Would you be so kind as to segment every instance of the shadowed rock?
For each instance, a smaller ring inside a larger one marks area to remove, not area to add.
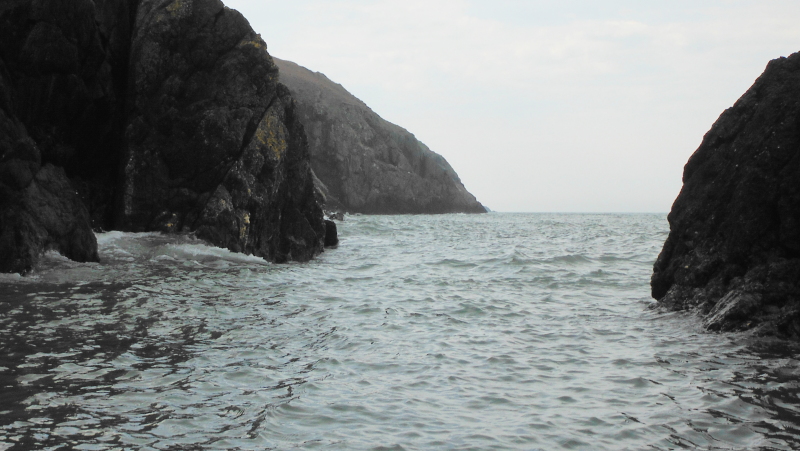
[[[262,256],[274,261],[307,260],[322,250],[325,232],[321,208],[316,202],[304,130],[294,111],[294,104],[288,91],[278,83],[277,68],[266,50],[266,45],[240,14],[216,0],[175,1],[171,3],[151,0],[142,0],[138,8],[135,32],[132,43],[130,74],[133,104],[127,130],[120,227],[127,230],[196,231],[198,236],[231,250]]]
[[[334,221],[325,219],[326,230],[325,243],[325,247],[330,247],[337,246],[339,242],[338,236],[337,227]]]
[[[307,141],[288,90],[277,82],[277,70],[261,39],[242,16],[216,0],[139,0],[73,1],[11,0],[0,4],[0,256],[0,271],[27,271],[43,251],[51,248],[79,261],[98,260],[92,228],[138,231],[192,232],[216,245],[278,261],[307,260],[322,251],[326,231],[309,164]]]
[[[109,225],[116,184],[124,118],[124,95],[126,87],[127,48],[131,27],[131,3],[123,1],[94,3],[88,0],[76,0],[68,2],[24,1],[4,1],[0,8],[0,164],[0,271],[25,272],[31,268],[43,250],[53,249],[76,261],[97,261],[97,248],[91,225],[102,229]]]
[[[755,328],[762,334],[775,334],[796,339],[800,338],[800,53],[789,57],[773,60],[751,88],[717,120],[685,167],[683,178],[684,185],[669,214],[670,234],[655,264],[651,284],[653,297],[663,306],[676,310],[696,308],[706,316],[705,327],[718,330],[735,330]]]
[[[320,73],[312,72],[294,63],[276,58],[281,81],[287,85],[298,103],[298,112],[308,135],[312,166],[327,200],[327,209],[339,208],[352,212],[385,214],[406,213],[485,213],[486,209],[466,189],[453,169],[442,156],[430,150],[406,130],[384,120],[358,99]]]

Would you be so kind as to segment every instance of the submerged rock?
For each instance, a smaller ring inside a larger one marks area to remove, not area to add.
[[[312,167],[319,178],[329,208],[361,213],[393,214],[400,213],[485,213],[486,209],[466,189],[453,169],[442,156],[432,151],[406,130],[384,120],[340,85],[330,81],[324,74],[312,72],[294,63],[274,58],[280,70],[280,80],[288,86],[298,103],[298,113],[308,133]]]
[[[322,211],[316,197],[305,134],[288,90],[277,82],[277,69],[263,42],[240,14],[216,0],[125,0],[52,2],[15,0],[0,5],[0,257],[0,272],[29,270],[41,252],[52,248],[75,260],[98,260],[92,228],[137,231],[193,232],[213,244],[277,261],[310,259],[324,248],[325,230]]]
[[[739,330],[755,328],[760,333],[800,339],[800,53],[771,61],[764,72],[734,106],[725,111],[705,136],[702,143],[685,166],[683,179],[684,185],[669,214],[670,234],[655,264],[651,284],[653,296],[661,306],[676,310],[696,308],[706,316],[705,327],[717,330]]]

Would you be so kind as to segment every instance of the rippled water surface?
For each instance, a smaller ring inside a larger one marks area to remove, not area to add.
[[[190,238],[114,232],[98,235],[102,264],[77,264],[50,254],[31,277],[0,277],[0,450],[47,449],[117,450],[404,449],[636,450],[651,449],[787,450],[800,448],[799,351],[784,343],[759,342],[742,335],[704,334],[693,316],[651,310],[648,283],[652,265],[669,230],[664,215],[493,214],[474,216],[351,216],[339,224],[341,245],[308,264],[277,265],[210,247]]]

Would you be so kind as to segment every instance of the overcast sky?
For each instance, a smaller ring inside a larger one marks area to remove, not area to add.
[[[607,212],[667,212],[679,192],[683,166],[715,119],[750,87],[771,59],[800,51],[800,1],[679,0],[661,1],[621,0],[223,0],[227,5],[242,12],[267,43],[270,54],[323,73],[369,105],[380,116],[409,130],[420,140],[447,159],[476,198],[494,211]]]

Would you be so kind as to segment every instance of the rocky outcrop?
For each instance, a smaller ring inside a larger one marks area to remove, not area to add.
[[[298,104],[298,114],[304,124],[308,135],[312,166],[327,200],[328,208],[364,213],[383,214],[408,213],[485,213],[485,209],[466,189],[453,169],[442,156],[430,150],[405,129],[384,120],[340,85],[332,82],[324,74],[312,72],[294,63],[275,58],[280,71],[280,80],[287,85]]]
[[[198,236],[235,251],[259,255],[278,261],[290,259],[307,260],[320,251],[325,232],[321,209],[315,198],[304,131],[296,116],[290,93],[278,83],[277,68],[266,51],[266,45],[238,12],[226,8],[218,1],[172,1],[141,0],[137,13],[131,51],[130,79],[132,105],[125,137],[124,172],[121,197],[120,227],[127,230],[197,231]]]
[[[266,45],[238,12],[228,9],[219,0],[123,0],[52,2],[41,0],[11,0],[0,5],[0,271],[27,271],[44,249],[54,249],[78,261],[98,260],[92,228],[138,231],[192,232],[216,245],[277,261],[309,259],[323,250],[325,227],[309,164],[307,140],[289,91],[277,82],[277,68],[266,51]]]
[[[751,88],[716,121],[684,168],[684,185],[669,214],[670,234],[655,264],[651,283],[652,293],[659,305],[675,310],[696,309],[705,316],[704,326],[712,330],[732,330],[755,329],[758,333],[800,339],[800,53],[789,57],[773,60]]]
[[[43,250],[54,249],[77,261],[97,261],[97,250],[90,217],[94,217],[97,228],[107,225],[118,173],[119,151],[124,120],[125,71],[127,56],[127,38],[131,30],[131,3],[119,1],[95,4],[87,0],[67,2],[25,1],[4,1],[0,7],[0,136],[0,271],[23,272],[31,268]]]

